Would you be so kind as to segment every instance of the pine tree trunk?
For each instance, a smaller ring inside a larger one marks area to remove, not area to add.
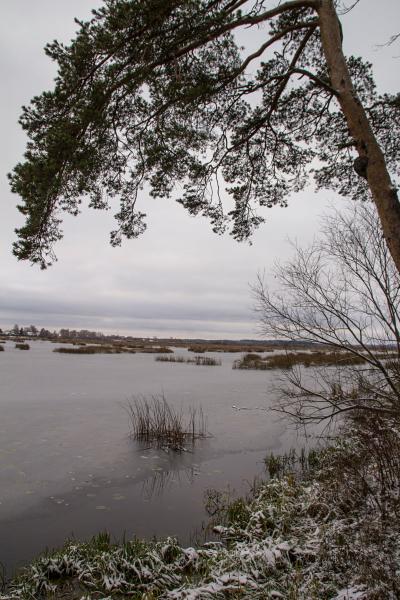
[[[338,99],[348,124],[349,130],[354,140],[359,156],[368,159],[367,168],[367,181],[375,203],[381,223],[382,230],[390,252],[398,270],[400,273],[400,204],[397,192],[388,173],[384,156],[373,132],[365,111],[354,90],[342,48],[341,31],[333,0],[319,0],[316,8],[320,21],[320,29],[323,48],[329,72],[332,87],[338,92]]]

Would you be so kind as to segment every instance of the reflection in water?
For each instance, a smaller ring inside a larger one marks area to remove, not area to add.
[[[283,423],[265,410],[243,410],[244,407],[268,408],[270,401],[267,391],[274,377],[273,373],[232,370],[232,362],[238,355],[218,354],[223,363],[218,369],[205,367],[155,362],[151,355],[65,355],[53,353],[51,343],[33,342],[29,353],[22,353],[7,344],[0,361],[0,408],[2,417],[0,436],[0,561],[11,571],[48,547],[60,546],[66,537],[87,538],[107,529],[113,538],[120,539],[123,535],[143,537],[177,535],[183,544],[189,543],[188,532],[205,518],[203,495],[207,488],[225,489],[229,484],[240,494],[246,491],[246,481],[263,470],[263,459],[268,452],[280,453],[291,447],[302,445]],[[178,412],[188,406],[202,407],[209,420],[213,437],[198,441],[193,451],[178,455],[138,445],[129,438],[130,425],[120,405],[134,396],[159,394],[161,389]]]
[[[142,484],[142,495],[148,502],[154,497],[159,497],[170,490],[171,486],[176,485],[181,486],[187,483],[192,485],[196,472],[194,467],[185,467],[182,469],[165,470],[161,468],[156,468],[153,472]]]

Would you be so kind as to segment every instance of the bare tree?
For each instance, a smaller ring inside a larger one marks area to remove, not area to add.
[[[380,417],[400,417],[400,277],[377,222],[376,209],[371,205],[361,204],[343,213],[335,212],[326,217],[322,238],[306,249],[296,247],[295,257],[287,264],[277,265],[275,272],[280,291],[270,292],[261,276],[254,289],[263,335],[295,341],[323,344],[337,352],[337,362],[333,367],[313,369],[289,368],[285,375],[287,385],[282,387],[278,408],[295,419],[297,423],[331,420],[340,415],[373,414]],[[354,356],[354,364],[340,363],[342,350]]]

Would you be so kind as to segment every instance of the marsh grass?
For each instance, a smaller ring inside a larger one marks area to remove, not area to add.
[[[204,366],[221,366],[221,360],[206,356],[202,357],[203,356],[195,356],[194,360],[192,362],[197,365]]]
[[[309,353],[303,352],[289,353],[273,356],[266,360],[269,369],[282,368],[291,368],[299,363],[305,367],[316,366],[349,366],[365,364],[367,358],[348,352],[326,352],[317,351]]]
[[[69,354],[86,354],[84,355],[93,354],[118,354],[125,353],[134,354],[135,350],[128,348],[122,348],[113,346],[95,345],[79,346],[81,345],[72,348],[64,347],[55,348],[53,352]]]
[[[94,339],[89,341],[62,338],[54,340],[49,340],[54,344],[67,344],[74,347],[61,348],[57,348],[52,351],[73,354],[86,354],[105,353],[109,354],[114,353],[118,354],[125,353],[148,353],[165,354],[173,353],[172,349],[164,345],[158,346],[135,343],[115,341],[116,342],[108,341],[107,343],[103,341]]]
[[[198,439],[207,437],[207,425],[205,416],[201,408],[197,409],[192,407],[188,411],[188,415],[184,416],[182,412],[177,410],[169,404],[163,394],[152,395],[150,399],[143,396],[136,396],[124,406],[130,418],[133,438],[139,441],[149,443],[168,450],[179,451],[186,451],[184,445],[188,442],[192,444]]]
[[[170,354],[174,352],[173,350],[167,347],[162,346],[162,347],[151,346],[145,347],[147,346],[140,347],[142,346],[136,346],[135,345],[134,350],[139,353],[143,353],[164,354]]]
[[[261,352],[272,352],[274,349],[268,346],[263,346],[257,345],[257,346],[238,344],[220,344],[216,343],[214,344],[193,344],[188,347],[188,351],[196,353],[213,352],[237,353],[242,352],[254,352],[254,350]]]
[[[0,345],[0,352],[3,351],[4,351],[4,346],[2,345]]]
[[[240,359],[234,361],[232,368],[235,369],[248,369],[267,370],[268,368],[267,364],[261,355],[254,353],[247,353]]]
[[[181,363],[190,364],[194,364],[200,366],[221,366],[222,363],[220,359],[216,359],[212,357],[204,356],[196,356],[193,358],[187,358],[183,356],[158,356],[154,359],[159,362]]]
[[[368,358],[351,352],[343,352],[313,351],[311,352],[289,352],[268,357],[263,357],[258,354],[250,353],[246,354],[239,360],[234,361],[233,365],[233,369],[254,369],[258,370],[281,369],[290,369],[297,365],[301,365],[305,367],[324,366],[353,366],[365,364]],[[383,357],[390,359],[391,353],[386,353]]]
[[[30,349],[30,345],[26,343],[16,343],[15,346],[15,348],[22,350],[28,350]]]
[[[276,455],[273,453],[268,454],[264,460],[267,472],[270,478],[278,477],[280,478],[289,474],[297,474],[303,477],[311,470],[318,467],[319,461],[320,451],[313,449],[305,450],[303,446],[299,452],[294,449],[290,450],[284,454]]]
[[[161,362],[186,363],[191,362],[191,360],[186,358],[183,356],[156,356],[154,361]]]
[[[73,348],[69,347],[63,347],[55,348],[53,352],[72,354],[122,354],[126,353],[130,354],[141,353],[149,353],[166,354],[173,353],[173,351],[166,347],[140,347],[116,345],[106,345],[102,344],[94,345],[86,345],[75,343]]]
[[[234,526],[245,529],[251,515],[250,508],[252,501],[259,493],[265,485],[265,476],[255,476],[254,480],[249,482],[249,492],[242,497],[236,495],[235,490],[229,487],[223,490],[212,488],[206,489],[204,493],[204,502],[205,510],[209,518],[209,523],[205,526],[206,536],[210,536],[211,531],[218,532],[218,525],[226,527]],[[283,454],[268,453],[264,460],[266,472],[270,480],[281,480],[287,477],[297,481],[307,481],[312,474],[319,468],[323,451],[319,449],[306,449],[302,447],[300,451],[292,449]]]

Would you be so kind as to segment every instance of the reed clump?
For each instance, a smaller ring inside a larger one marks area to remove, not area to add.
[[[171,450],[177,452],[186,451],[185,444],[190,443],[192,446],[197,439],[207,437],[207,425],[205,416],[201,408],[198,409],[191,407],[185,417],[182,412],[177,410],[169,404],[163,394],[158,395],[152,395],[150,399],[143,396],[134,397],[125,407],[131,421],[132,437],[138,441],[153,444],[167,451]]]
[[[244,352],[250,353],[255,351],[262,352],[272,352],[273,348],[269,346],[262,346],[258,344],[257,345],[234,343],[213,343],[203,344],[199,343],[197,344],[193,344],[188,347],[188,351],[196,353],[213,352],[237,353]]]
[[[313,448],[306,450],[303,446],[299,452],[294,449],[291,449],[287,452],[280,455],[276,455],[272,452],[265,457],[264,461],[266,469],[270,478],[276,477],[281,478],[289,474],[296,474],[303,477],[309,473],[313,468],[318,468],[321,451]]]
[[[187,363],[191,359],[188,359],[183,356],[164,356],[160,355],[162,356],[156,356],[154,361],[161,362],[182,363]]]
[[[155,359],[156,361],[161,362],[177,363],[194,364],[200,366],[221,366],[222,363],[220,359],[216,359],[212,357],[206,356],[196,356],[193,358],[187,358],[183,356],[157,356]]]
[[[91,354],[108,354],[135,353],[135,350],[129,349],[125,349],[113,346],[106,346],[102,345],[96,346],[89,346],[79,346],[71,348],[69,347],[63,347],[55,348],[52,352],[71,354],[82,354],[86,355]]]
[[[167,354],[169,354],[173,353],[173,350],[167,347],[161,346],[162,347],[150,346],[135,346],[134,349],[136,352],[145,353]]]
[[[16,343],[15,346],[15,348],[17,348],[21,350],[28,350],[30,349],[30,345],[26,343]]]
[[[221,366],[222,363],[220,359],[216,359],[212,357],[206,356],[195,356],[194,360],[192,361],[191,362],[197,365],[204,366]]]
[[[266,360],[268,369],[285,368],[287,369],[299,364],[305,367],[316,366],[347,366],[360,365],[366,363],[366,358],[362,356],[354,354],[350,352],[325,352],[317,351],[310,353],[303,352],[289,353],[270,357]]]
[[[232,369],[248,369],[267,370],[268,368],[267,364],[265,360],[261,355],[254,353],[247,353],[240,359],[234,361]]]
[[[142,345],[117,343],[107,344],[102,343],[90,344],[86,342],[73,340],[59,339],[61,340],[54,340],[53,343],[64,343],[74,346],[72,347],[59,347],[52,350],[56,352],[72,354],[118,354],[127,353],[131,354],[138,353],[144,353],[169,354],[174,352],[170,348],[163,346],[146,346]]]
[[[2,345],[0,345],[0,351],[4,351],[4,346]]]
[[[351,366],[365,364],[368,357],[350,352],[332,352],[314,351],[312,352],[293,352],[266,357],[251,353],[244,355],[241,359],[234,362],[233,369],[255,369],[259,370],[280,369],[290,369],[297,365],[301,365],[305,367],[322,366]],[[391,356],[387,354],[388,360]]]

